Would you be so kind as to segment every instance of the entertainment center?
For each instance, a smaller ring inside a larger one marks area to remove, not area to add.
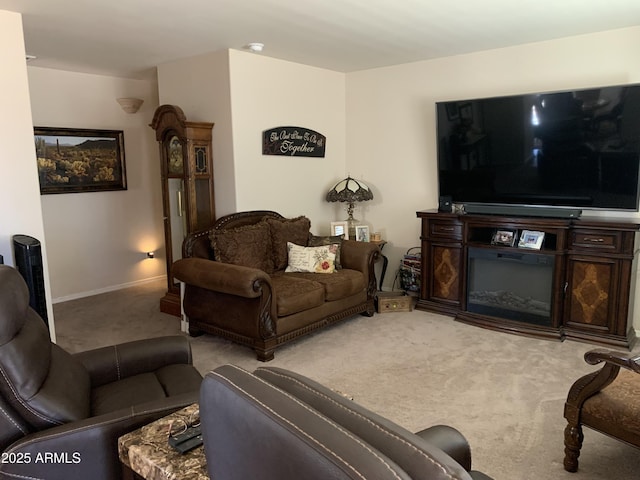
[[[631,318],[637,273],[635,256],[640,222],[638,215],[640,167],[640,84],[436,102],[439,211],[418,211],[421,222],[421,289],[417,307],[453,315],[460,321],[504,331],[554,339],[569,338],[630,349],[636,338]],[[611,211],[629,211],[630,218],[615,218]]]
[[[543,338],[562,340],[566,338],[619,347],[631,348],[635,339],[630,310],[636,275],[635,262],[636,234],[640,229],[640,220],[606,219],[601,217],[551,218],[464,214],[427,210],[416,212],[421,221],[421,289],[416,308],[453,315],[459,321],[497,330]],[[509,232],[516,238],[522,237],[523,232],[535,232],[534,239],[543,237],[539,249],[510,245]],[[496,239],[496,233],[505,237]]]

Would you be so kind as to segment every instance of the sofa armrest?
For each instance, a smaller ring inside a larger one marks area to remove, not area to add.
[[[344,268],[361,271],[366,274],[372,269],[375,262],[380,257],[380,251],[378,247],[375,243],[365,242],[359,242],[352,240],[344,240],[341,245],[341,263]]]
[[[640,355],[636,353],[614,351],[603,349],[594,349],[585,353],[584,357],[586,362],[592,365],[595,365],[604,362],[628,369],[637,373],[640,373]]]
[[[151,372],[168,365],[175,364],[192,364],[191,344],[185,336],[176,335],[140,340],[87,351],[74,354],[74,357],[80,361],[88,371],[91,379],[92,388],[142,373]]]
[[[199,258],[184,258],[173,263],[172,270],[173,276],[184,283],[213,291],[250,298],[255,298],[261,296],[262,292],[259,286],[266,284],[271,285],[271,279],[267,273],[258,269],[225,263]]]
[[[564,411],[564,417],[573,425],[578,425],[581,413],[581,408],[585,401],[611,384],[617,377],[621,367],[640,374],[640,357],[637,353],[612,351],[604,349],[594,349],[585,353],[584,357],[586,362],[591,365],[604,364],[600,369],[585,375],[576,380],[569,390],[565,404]]]

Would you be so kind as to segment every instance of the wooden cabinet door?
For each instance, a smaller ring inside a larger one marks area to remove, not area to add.
[[[430,274],[430,289],[429,294],[430,300],[440,300],[451,304],[460,305],[462,281],[461,283],[462,248],[455,246],[432,244],[430,247],[430,260],[429,264]]]
[[[615,333],[613,323],[617,317],[619,265],[619,261],[611,258],[570,256],[568,260],[566,298],[564,323],[566,327],[579,329],[586,332],[599,333]]]

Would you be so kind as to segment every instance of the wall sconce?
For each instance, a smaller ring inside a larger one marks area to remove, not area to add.
[[[133,114],[137,112],[143,103],[142,99],[128,97],[124,98],[117,98],[116,100],[120,105],[125,112],[128,113]]]
[[[154,251],[150,251],[146,253],[147,258],[152,259],[154,258],[155,254],[155,252]]]

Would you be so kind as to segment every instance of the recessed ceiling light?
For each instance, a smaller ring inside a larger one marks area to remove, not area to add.
[[[264,45],[263,43],[255,42],[251,43],[250,43],[245,47],[249,50],[258,53],[263,51]]]

